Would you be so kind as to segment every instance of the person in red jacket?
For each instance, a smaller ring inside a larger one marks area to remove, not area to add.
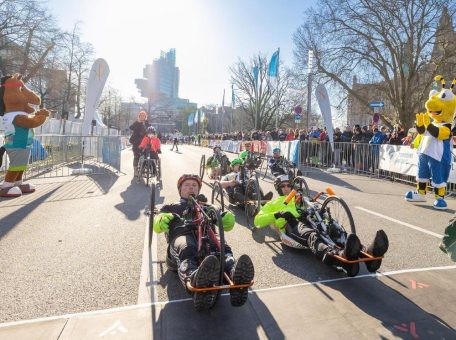
[[[147,134],[143,138],[139,146],[139,148],[143,153],[143,155],[147,158],[154,159],[158,160],[159,158],[158,154],[161,153],[161,145],[160,140],[157,136],[156,138],[156,133],[155,128],[151,127],[150,125],[147,129]],[[153,170],[156,171],[156,169]],[[155,168],[155,163],[154,166]]]

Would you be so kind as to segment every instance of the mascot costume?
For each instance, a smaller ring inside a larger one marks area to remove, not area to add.
[[[435,194],[434,209],[446,210],[447,204],[444,199],[447,181],[450,173],[452,158],[452,124],[456,106],[456,97],[452,90],[456,83],[456,79],[452,81],[451,89],[445,89],[445,80],[440,76],[436,76],[434,81],[440,81],[442,85],[441,91],[432,90],[428,99],[425,104],[427,112],[416,114],[416,125],[417,131],[422,137],[418,150],[419,157],[418,162],[417,187],[417,191],[411,191],[406,194],[406,200],[412,202],[422,202],[426,201],[425,195],[428,181],[432,178],[431,183],[434,189]]]
[[[0,197],[16,197],[20,196],[24,193],[30,193],[35,191],[34,186],[28,183],[23,183],[23,175],[29,162],[30,152],[33,142],[34,133],[33,128],[43,125],[49,115],[49,111],[45,109],[41,109],[35,113],[35,109],[28,104],[41,105],[40,97],[26,87],[21,79],[21,75],[17,74],[12,76],[6,76],[1,79],[0,96],[0,115],[3,121],[3,127],[5,131],[5,140],[4,149],[9,157],[10,163],[0,190]]]

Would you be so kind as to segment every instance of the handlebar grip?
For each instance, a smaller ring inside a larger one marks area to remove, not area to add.
[[[284,203],[286,205],[291,201],[293,197],[295,197],[297,193],[296,190],[293,189],[287,197],[285,198]]]

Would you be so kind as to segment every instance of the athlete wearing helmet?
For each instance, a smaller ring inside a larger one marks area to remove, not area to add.
[[[338,255],[344,257],[349,260],[356,260],[360,255],[360,251],[363,250],[374,256],[382,256],[388,250],[388,239],[383,230],[377,231],[374,241],[367,247],[363,247],[359,239],[356,234],[342,235],[345,247],[342,249],[336,247],[328,242],[318,231],[311,227],[306,218],[305,212],[296,210],[295,197],[287,204],[285,204],[286,197],[291,193],[292,187],[288,175],[281,175],[274,181],[274,186],[280,196],[276,199],[267,203],[261,208],[259,213],[255,216],[254,223],[257,228],[273,225],[279,229],[283,243],[296,247],[307,248],[311,250],[318,259],[329,265],[338,265],[337,261],[332,256],[327,255]],[[329,228],[330,233],[335,231]]]
[[[230,162],[228,158],[221,150],[220,144],[216,144],[213,148],[214,154],[207,159],[206,166],[208,170],[208,174],[211,179],[217,178],[218,176],[225,175],[229,172],[229,166]]]
[[[274,148],[273,151],[273,156],[269,159],[268,164],[268,166],[270,170],[274,177],[280,176],[281,175],[285,175],[285,173],[284,169],[280,166],[281,162],[285,159],[281,156],[281,152],[280,148]]]
[[[154,218],[153,228],[156,233],[168,232],[168,254],[177,265],[179,277],[185,288],[188,280],[192,286],[198,288],[207,288],[217,284],[220,274],[219,261],[214,255],[208,255],[198,267],[198,247],[194,232],[194,225],[187,225],[185,221],[190,221],[194,219],[193,212],[190,208],[189,201],[190,196],[196,197],[204,209],[207,198],[199,194],[203,183],[198,175],[190,174],[185,174],[178,179],[177,184],[180,200],[176,203],[162,205],[159,213]],[[249,283],[253,280],[254,272],[253,264],[247,255],[243,255],[235,262],[230,246],[226,243],[225,250],[225,270],[235,284],[244,284]],[[235,218],[233,212],[223,212],[222,217],[223,229],[227,232],[233,229],[235,222]],[[230,292],[239,306],[246,302],[248,293],[247,289],[232,289]],[[195,293],[194,300],[206,299],[208,294],[217,294],[216,290],[202,293]]]
[[[235,204],[233,203],[240,202],[244,202],[245,198],[244,194],[243,189],[240,183],[240,167],[243,163],[243,159],[237,158],[231,161],[230,166],[232,171],[221,178],[220,183],[223,189],[227,191],[230,203]]]
[[[146,130],[146,136],[144,136],[139,147],[144,157],[147,158],[158,160],[159,158],[158,154],[161,153],[161,146],[160,139],[156,137],[156,132],[154,127],[150,126]],[[154,169],[154,174],[157,170],[155,162],[153,165]]]

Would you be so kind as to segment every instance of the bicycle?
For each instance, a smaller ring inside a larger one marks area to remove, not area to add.
[[[197,260],[199,265],[208,255],[215,255],[219,261],[220,265],[219,281],[216,286],[205,288],[194,288],[188,280],[186,284],[189,292],[196,293],[202,293],[212,291],[218,291],[212,300],[200,299],[198,303],[194,295],[193,299],[195,307],[198,311],[212,308],[215,304],[222,290],[241,289],[247,289],[253,285],[253,280],[248,284],[235,285],[224,269],[225,263],[225,244],[224,231],[220,211],[211,205],[206,205],[196,198],[189,196],[188,203],[194,217],[192,220],[183,220],[183,227],[193,226],[193,235],[197,242]],[[176,261],[170,256],[170,247],[168,244],[166,263],[169,270],[176,272],[178,269]],[[200,303],[206,300],[206,304]]]

